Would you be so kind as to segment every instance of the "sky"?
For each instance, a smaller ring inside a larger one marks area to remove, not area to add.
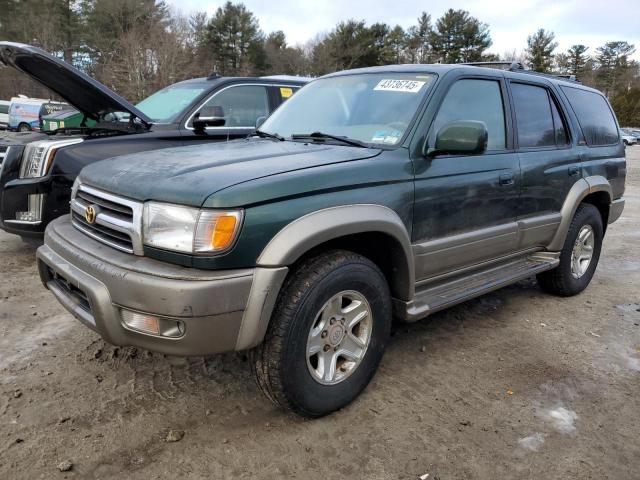
[[[303,45],[317,35],[329,32],[338,22],[350,19],[365,20],[367,24],[382,22],[407,28],[417,23],[417,18],[423,10],[429,13],[434,21],[449,8],[466,10],[490,27],[493,44],[489,52],[501,54],[515,50],[525,50],[527,37],[539,28],[553,31],[559,44],[557,52],[564,51],[574,44],[581,43],[590,47],[589,53],[595,54],[595,49],[608,41],[623,40],[636,45],[637,50],[633,57],[640,61],[640,2],[636,0],[462,0],[455,1],[433,0],[424,3],[413,0],[281,0],[273,1],[243,0],[244,5],[257,16],[262,30],[266,33],[277,30],[285,31],[289,45]],[[175,10],[185,13],[205,11],[211,16],[225,1],[197,0],[166,0]]]

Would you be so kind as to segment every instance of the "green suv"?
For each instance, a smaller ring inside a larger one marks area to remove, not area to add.
[[[573,81],[519,71],[504,71],[461,65],[410,65],[369,68],[332,74],[313,81],[273,113],[252,137],[216,145],[198,145],[132,154],[87,166],[72,188],[71,214],[51,222],[37,256],[42,282],[70,312],[112,344],[136,346],[173,355],[199,355],[230,351],[250,350],[258,385],[274,403],[304,416],[318,417],[347,405],[366,387],[379,365],[389,337],[392,318],[409,322],[535,274],[542,289],[560,296],[576,295],[587,287],[596,269],[606,228],[622,214],[626,167],[624,149],[614,115],[604,95]]]

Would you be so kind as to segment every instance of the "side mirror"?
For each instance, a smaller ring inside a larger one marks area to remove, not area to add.
[[[442,154],[458,154],[467,155],[480,154],[485,152],[487,148],[488,138],[488,132],[485,123],[480,121],[472,121],[457,121],[449,123],[440,128],[437,133],[434,147],[430,149],[426,141],[422,152],[426,156],[436,156]]]
[[[217,127],[225,125],[226,121],[223,108],[219,106],[204,106],[195,116],[193,122],[194,131],[197,133],[204,133],[207,126],[212,126]]]
[[[266,120],[267,118],[267,116],[261,116],[256,119],[256,123],[255,126],[256,130],[259,129]]]

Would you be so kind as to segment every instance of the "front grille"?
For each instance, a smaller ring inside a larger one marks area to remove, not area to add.
[[[142,204],[98,190],[88,186],[80,185],[71,201],[72,222],[75,227],[87,235],[118,250],[139,255],[143,255],[141,237]],[[95,215],[92,223],[87,220],[87,210],[91,206]]]
[[[9,147],[7,146],[0,145],[0,167],[2,164],[7,154],[8,150]]]

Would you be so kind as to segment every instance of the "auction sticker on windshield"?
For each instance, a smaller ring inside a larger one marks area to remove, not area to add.
[[[407,80],[382,79],[374,88],[374,90],[379,91],[391,91],[411,93],[418,93],[426,82],[423,81]]]

